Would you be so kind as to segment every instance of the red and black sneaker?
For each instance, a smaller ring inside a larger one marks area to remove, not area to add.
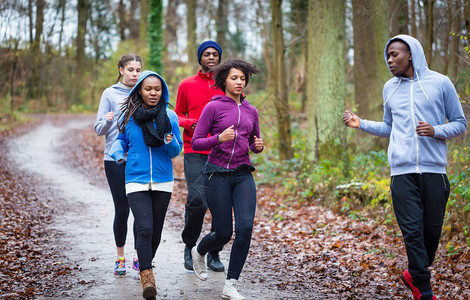
[[[437,298],[435,295],[429,296],[431,295],[422,295],[418,288],[417,287],[413,285],[413,280],[407,268],[400,277],[403,283],[411,290],[413,297],[414,300],[426,300],[428,299],[433,300],[437,300]]]

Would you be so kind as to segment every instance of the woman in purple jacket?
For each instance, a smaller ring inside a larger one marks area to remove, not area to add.
[[[205,255],[210,251],[221,248],[230,241],[233,232],[232,213],[233,208],[235,219],[235,239],[232,247],[227,277],[222,294],[222,299],[246,299],[237,291],[237,282],[249,251],[256,205],[256,187],[251,172],[256,169],[250,163],[249,151],[259,154],[264,148],[263,141],[260,137],[258,111],[244,98],[243,91],[247,85],[252,74],[260,73],[260,70],[248,63],[241,60],[231,59],[223,62],[215,68],[214,73],[215,86],[221,89],[226,94],[214,96],[204,109],[196,128],[192,141],[192,148],[197,151],[211,150],[206,164],[203,168],[203,173],[207,175],[207,187],[212,191],[208,203],[213,220],[214,231],[203,238],[197,246],[192,248],[193,266],[196,275],[202,280],[206,280],[208,276],[205,261]]]

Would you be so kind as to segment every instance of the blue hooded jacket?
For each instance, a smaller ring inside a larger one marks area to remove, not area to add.
[[[382,137],[390,137],[388,152],[388,159],[391,170],[391,176],[412,173],[430,173],[445,174],[447,162],[447,148],[446,139],[455,137],[465,132],[467,124],[458,95],[452,83],[447,76],[443,75],[428,68],[423,49],[418,40],[410,36],[401,34],[391,38],[387,43],[384,51],[385,61],[388,68],[387,57],[387,50],[390,43],[396,40],[400,40],[406,43],[410,48],[414,73],[413,78],[397,76],[387,81],[383,90],[383,101],[384,111],[383,122],[377,122],[361,119],[359,128],[365,132]],[[433,125],[435,132],[434,137],[420,136],[415,132],[419,120]]]
[[[168,108],[169,94],[168,88],[165,81],[158,73],[146,70],[141,73],[137,82],[129,95],[137,88],[139,88],[142,81],[147,77],[151,75],[157,76],[162,82],[162,94],[160,101],[166,101],[166,109],[172,128],[172,132],[167,133],[175,135],[170,143],[157,147],[150,147],[145,144],[141,128],[131,117],[125,127],[124,132],[119,134],[116,140],[109,151],[111,157],[117,162],[124,158],[124,153],[128,153],[125,175],[125,180],[126,184],[131,182],[138,183],[154,183],[169,182],[173,181],[173,168],[172,159],[180,154],[183,144],[179,128],[178,119],[176,113]],[[154,122],[155,127],[159,125]]]

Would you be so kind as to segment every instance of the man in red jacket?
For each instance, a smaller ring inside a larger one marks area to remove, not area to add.
[[[191,147],[191,142],[193,134],[203,109],[213,96],[218,95],[224,95],[223,91],[211,86],[214,84],[213,75],[209,71],[220,63],[222,55],[222,50],[219,44],[212,40],[208,40],[200,44],[197,51],[198,61],[201,67],[197,75],[184,79],[180,84],[178,92],[175,111],[178,116],[180,126],[184,128],[183,136],[184,152],[184,169],[185,177],[188,189],[187,202],[185,206],[185,225],[182,234],[182,239],[185,244],[184,257],[184,264],[186,269],[193,270],[193,264],[191,254],[191,249],[195,246],[201,232],[204,217],[207,210],[207,200],[210,195],[210,191],[206,188],[204,183],[205,177],[202,173],[202,168],[206,162],[210,151],[194,151]],[[207,254],[207,264],[210,269],[219,272],[224,272],[224,266],[220,260],[219,255],[220,249]]]

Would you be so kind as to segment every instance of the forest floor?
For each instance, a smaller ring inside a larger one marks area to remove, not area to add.
[[[0,299],[36,298],[141,299],[141,287],[137,273],[127,265],[127,276],[113,276],[112,271],[115,252],[112,230],[113,205],[104,174],[102,157],[103,139],[95,134],[93,129],[94,115],[48,115],[35,117],[36,121],[2,134],[0,144],[3,150],[0,156]],[[399,276],[406,267],[406,254],[397,226],[380,226],[370,219],[354,220],[312,203],[300,203],[287,202],[277,193],[276,186],[260,185],[257,190],[258,202],[250,253],[240,278],[242,294],[251,299],[411,299],[411,295],[399,280]],[[183,246],[180,236],[184,221],[184,207],[186,196],[182,155],[174,160],[176,184],[167,215],[161,244],[154,261],[159,299],[218,299],[224,282],[224,274],[211,272],[209,280],[202,282],[183,268]],[[451,258],[446,255],[445,245],[440,245],[435,263],[431,268],[433,289],[440,299],[470,299],[470,254],[467,250]],[[126,251],[127,262],[132,261],[133,232],[129,230]],[[229,243],[221,253],[222,260],[227,267],[231,247]],[[204,232],[209,231],[210,213],[206,217]],[[129,227],[133,224],[130,216]]]

